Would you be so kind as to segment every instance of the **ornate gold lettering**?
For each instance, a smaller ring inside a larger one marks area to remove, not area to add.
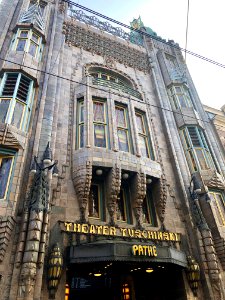
[[[158,238],[159,240],[163,240],[163,236],[162,232],[157,232],[158,234]]]
[[[122,235],[123,236],[127,236],[127,229],[125,228],[120,228]]]
[[[129,229],[127,229],[128,233],[128,234],[130,237],[134,237],[134,229],[127,228]]]
[[[101,235],[102,234],[102,230],[103,226],[101,225],[96,225],[97,233],[97,234]]]
[[[116,234],[116,228],[114,227],[110,227],[110,233],[108,234],[113,235],[115,236]]]
[[[145,237],[145,240],[148,236],[147,231],[145,230],[143,230],[141,234],[144,239]]]
[[[66,228],[66,231],[70,231],[70,227],[72,224],[73,223],[69,223],[65,222],[64,224]]]
[[[94,234],[96,233],[95,225],[90,225],[89,232],[89,233]]]
[[[103,235],[109,235],[109,227],[107,226],[103,226]]]
[[[88,233],[88,224],[82,224],[81,231],[83,233]]]
[[[133,245],[132,247],[132,251],[133,255],[137,255],[136,254],[138,250],[138,245]]]
[[[169,240],[169,236],[168,232],[163,232],[163,236],[164,240]]]
[[[135,237],[141,238],[141,231],[137,229],[136,231],[135,229]]]

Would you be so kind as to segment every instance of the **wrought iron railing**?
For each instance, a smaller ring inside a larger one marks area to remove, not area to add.
[[[92,81],[93,85],[99,85],[107,87],[120,91],[124,93],[126,93],[139,99],[142,100],[142,98],[141,94],[137,91],[133,89],[126,85],[119,84],[119,83],[108,80],[103,79],[99,78],[92,78]]]

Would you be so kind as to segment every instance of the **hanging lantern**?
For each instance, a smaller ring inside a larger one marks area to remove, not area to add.
[[[195,296],[197,296],[198,282],[199,284],[200,278],[200,269],[198,264],[194,259],[193,257],[189,256],[187,258],[188,261],[187,276],[190,286]]]
[[[48,264],[48,287],[51,299],[55,299],[55,294],[61,277],[63,266],[63,259],[61,251],[58,244],[57,244],[55,245],[54,245],[49,257]]]

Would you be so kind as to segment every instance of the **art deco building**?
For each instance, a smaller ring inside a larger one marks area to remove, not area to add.
[[[218,140],[203,108],[179,47],[175,42],[164,40],[138,18],[131,23],[132,30],[128,32],[90,13],[78,5],[67,5],[71,1],[54,0],[1,0],[0,5],[0,160],[0,277],[1,299],[8,300],[86,299],[175,300],[180,299],[219,300],[225,299],[225,240],[225,223],[224,190],[225,161]]]

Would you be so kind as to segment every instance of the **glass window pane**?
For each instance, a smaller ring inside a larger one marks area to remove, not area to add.
[[[178,95],[179,102],[181,107],[187,107],[184,95]]]
[[[19,102],[16,102],[15,109],[14,107],[14,112],[12,117],[11,124],[17,127],[18,128],[22,127],[21,126],[22,117],[23,115],[24,105]]]
[[[118,127],[121,127],[125,128],[127,127],[126,122],[125,113],[125,109],[123,108],[116,107],[116,122]]]
[[[94,140],[95,146],[100,147],[106,147],[106,140],[105,125],[94,124]]]
[[[20,35],[19,36],[24,38],[28,36],[28,31],[26,31],[22,30],[21,32],[20,30]]]
[[[203,150],[201,149],[195,149],[195,152],[198,158],[199,163],[201,168],[202,169],[204,170],[209,168],[204,155],[203,152]]]
[[[181,87],[175,87],[176,93],[181,93],[182,92]]]
[[[84,107],[83,103],[80,103],[80,109],[79,122],[84,122]]]
[[[126,221],[126,206],[125,208],[126,202],[124,194],[124,191],[122,190],[121,189],[118,197],[117,206],[117,220]]]
[[[141,153],[141,155],[145,157],[149,157],[147,145],[147,141],[146,137],[139,135],[139,143],[140,143],[139,145]]]
[[[198,169],[193,155],[192,151],[187,152],[189,153],[189,157],[191,162],[191,165],[195,172],[196,170],[197,172],[197,168]]]
[[[39,37],[37,35],[33,33],[32,36],[32,40],[36,43],[38,43]]]
[[[128,142],[127,131],[125,130],[118,129],[118,139],[119,149],[122,151],[129,152],[129,146]]]
[[[31,41],[30,44],[28,53],[29,52],[34,58],[36,55],[37,49],[37,45]]]
[[[145,133],[145,129],[142,116],[138,114],[136,114],[136,120],[139,134],[140,133]]]
[[[101,216],[99,215],[100,209],[100,195],[99,186],[97,185],[91,185],[91,187],[89,197],[88,205],[89,217],[94,217],[98,218]]]
[[[102,102],[93,102],[93,107],[94,121],[97,122],[105,122],[104,109],[104,103]]]
[[[4,123],[6,119],[7,114],[10,102],[10,100],[6,99],[8,100],[4,99],[1,99],[0,102],[0,122]]]
[[[17,45],[16,51],[24,51],[26,43],[26,40],[20,39],[19,38]]]
[[[1,199],[5,197],[5,194],[7,190],[7,186],[9,181],[10,172],[12,163],[12,157],[4,158],[2,158],[2,160],[0,156],[0,196]]]
[[[82,123],[79,127],[79,146],[80,148],[84,147],[84,126]]]

